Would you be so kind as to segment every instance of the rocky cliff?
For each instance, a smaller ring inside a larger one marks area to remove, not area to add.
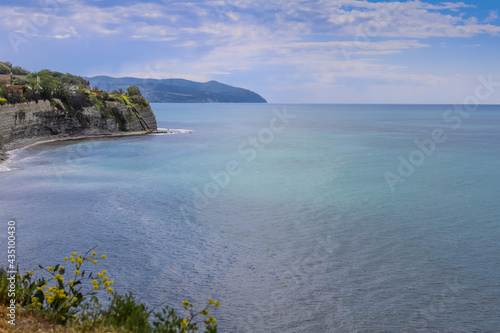
[[[42,101],[0,106],[0,150],[3,145],[19,139],[27,138],[46,137],[57,135],[62,137],[67,136],[86,136],[111,134],[123,132],[144,131],[139,119],[142,118],[151,130],[157,130],[156,117],[149,106],[142,108],[137,107],[131,108],[120,102],[107,102],[107,109],[99,110],[97,106],[85,107],[79,111],[66,111],[58,99],[52,102]]]

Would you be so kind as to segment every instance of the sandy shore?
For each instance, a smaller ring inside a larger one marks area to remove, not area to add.
[[[9,157],[9,152],[15,150],[25,148],[31,146],[50,142],[61,141],[68,141],[89,139],[98,138],[111,138],[133,136],[156,134],[167,134],[162,131],[154,131],[150,132],[140,131],[138,132],[130,132],[118,133],[102,134],[79,136],[57,135],[53,136],[25,138],[15,140],[11,142],[6,143],[0,150],[0,165],[6,162]]]

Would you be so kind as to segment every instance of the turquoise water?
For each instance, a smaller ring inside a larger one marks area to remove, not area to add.
[[[164,302],[178,308],[184,298],[200,304],[210,297],[221,300],[223,306],[215,313],[221,332],[494,332],[500,328],[500,176],[500,106],[482,106],[467,118],[459,118],[450,106],[423,105],[309,105],[153,104],[160,128],[188,129],[187,134],[162,135],[43,144],[18,151],[8,166],[13,170],[0,173],[0,220],[5,222],[0,237],[5,240],[8,219],[17,221],[18,261],[24,270],[40,263],[51,264],[74,250],[83,250],[98,244],[100,250],[108,255],[107,266],[119,292],[131,290],[153,308]]]

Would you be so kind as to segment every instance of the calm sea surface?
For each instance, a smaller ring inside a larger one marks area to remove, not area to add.
[[[81,252],[97,244],[99,252],[107,253],[106,267],[120,292],[131,290],[152,307],[165,303],[180,309],[184,298],[202,306],[210,296],[223,302],[216,314],[221,332],[499,332],[500,324],[500,106],[481,106],[465,118],[448,106],[396,105],[310,105],[152,104],[160,128],[191,130],[186,134],[162,135],[43,144],[18,151],[8,165],[13,170],[0,173],[0,239],[6,244],[8,219],[17,221],[18,261],[24,271],[40,263],[51,266],[73,251]]]

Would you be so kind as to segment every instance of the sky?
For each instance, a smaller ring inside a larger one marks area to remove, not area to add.
[[[203,82],[213,80],[255,91],[272,103],[375,103],[460,104],[470,100],[485,79],[491,92],[481,103],[500,104],[500,58],[500,14],[498,1],[482,0],[457,2],[447,1],[303,0],[226,0],[188,1],[153,0],[147,1],[59,0],[0,1],[0,59],[34,71],[47,69],[84,76],[107,75],[118,77],[129,76],[149,78],[181,78]]]

